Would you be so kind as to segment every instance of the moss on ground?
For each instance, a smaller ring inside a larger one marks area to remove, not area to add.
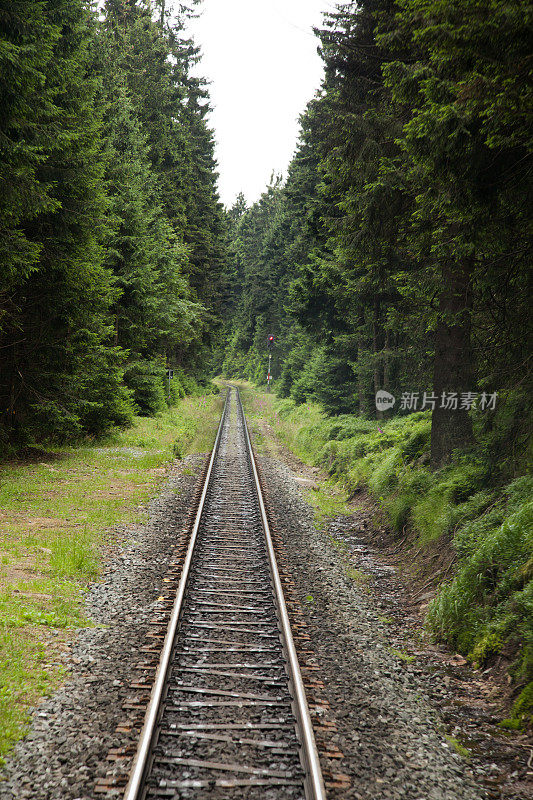
[[[512,712],[510,718],[503,720],[500,724],[504,729],[513,730],[521,730],[531,725],[533,716],[533,681],[530,681],[520,693],[516,701],[513,706]]]
[[[469,762],[471,758],[471,752],[465,747],[454,737],[446,735],[445,738],[452,750]]]

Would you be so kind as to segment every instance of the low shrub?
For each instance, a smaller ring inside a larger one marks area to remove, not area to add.
[[[163,363],[157,361],[139,360],[129,364],[125,370],[124,377],[125,384],[133,393],[133,397],[138,414],[142,416],[152,416],[167,407],[165,391],[166,370]]]
[[[501,650],[511,638],[520,643],[516,672],[522,679],[533,680],[533,588],[531,563],[533,548],[533,501],[524,499],[523,492],[525,485],[529,485],[530,498],[533,487],[533,479],[526,477],[513,482],[505,493],[506,497],[496,506],[468,522],[458,533],[454,542],[461,558],[456,576],[442,588],[440,594],[430,605],[427,623],[435,638],[453,645],[479,663],[484,663],[490,655]]]
[[[533,724],[533,681],[530,681],[520,693],[512,708],[511,715],[509,719],[504,720],[500,723],[501,727],[511,730],[521,730],[527,727],[531,728]]]

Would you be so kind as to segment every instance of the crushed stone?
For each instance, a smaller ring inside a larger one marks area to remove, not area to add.
[[[312,509],[303,498],[293,472],[278,459],[260,457],[263,474],[270,476],[265,490],[269,505],[283,522],[282,536],[313,649],[321,669],[320,677],[337,729],[332,739],[344,755],[338,768],[350,776],[351,786],[334,796],[348,800],[485,800],[486,794],[468,764],[449,744],[429,697],[426,679],[395,654],[388,630],[365,587],[348,576],[342,555],[334,550],[326,531],[315,528]],[[150,506],[148,524],[136,528],[88,594],[86,612],[98,627],[80,630],[69,657],[69,675],[65,684],[35,711],[29,733],[14,749],[7,760],[0,785],[0,800],[96,800],[95,781],[108,771],[107,755],[110,749],[124,747],[124,735],[115,732],[124,715],[122,709],[159,592],[160,583],[171,558],[175,537],[186,516],[205,456],[184,458],[173,470],[163,492]]]

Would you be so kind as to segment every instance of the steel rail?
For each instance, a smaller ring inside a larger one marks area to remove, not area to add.
[[[294,709],[300,728],[303,762],[305,774],[305,788],[307,800],[326,800],[326,793],[304,687],[292,634],[279,573],[256,464],[240,396],[239,390],[237,389],[238,402],[243,422],[246,441],[254,478],[255,486],[266,540],[271,572],[279,614],[279,618],[289,669],[289,676],[294,692]]]
[[[248,428],[239,393],[237,388],[237,411],[241,421],[252,480],[260,513],[276,610],[280,640],[286,663],[286,671],[292,698],[292,705],[300,746],[299,750],[304,774],[304,789],[306,800],[325,800],[326,795],[306,697],[291,630],[261,488]],[[144,782],[151,767],[152,750],[160,721],[161,704],[166,692],[177,631],[182,617],[182,609],[189,581],[189,577],[199,530],[210,485],[213,468],[219,449],[223,429],[226,421],[231,391],[228,391],[224,408],[210,460],[175,599],[164,643],[129,780],[123,796],[124,800],[141,800],[145,795],[146,787]]]
[[[123,796],[124,800],[137,800],[141,797],[144,775],[150,753],[150,749],[168,674],[173,647],[184,597],[187,586],[194,549],[206,498],[213,466],[218,450],[228,407],[229,391],[228,391],[211,456],[203,488],[183,567],[159,663],[156,672],[150,698],[141,732],[128,783]]]

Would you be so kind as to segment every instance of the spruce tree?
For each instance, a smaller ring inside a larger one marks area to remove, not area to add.
[[[436,301],[434,393],[438,398],[432,421],[432,464],[437,467],[449,460],[454,450],[465,448],[472,440],[472,421],[466,408],[442,408],[442,392],[475,392],[481,385],[495,391],[497,375],[487,362],[480,370],[487,353],[475,328],[479,322],[493,330],[492,349],[500,337],[490,321],[501,302],[508,306],[510,293],[516,298],[515,312],[521,318],[524,306],[516,290],[531,246],[524,227],[531,184],[526,171],[531,162],[531,134],[524,122],[530,89],[526,75],[528,54],[527,14],[518,0],[474,0],[446,3],[419,0],[401,4],[396,20],[401,39],[410,40],[415,59],[394,61],[386,69],[387,79],[400,108],[409,107],[410,116],[400,137],[404,155],[403,173],[417,199],[411,226],[411,244],[425,260],[427,280],[433,283]],[[514,350],[519,357],[525,353],[523,340]],[[492,299],[490,286],[502,297]],[[488,359],[501,358],[497,348]],[[501,377],[508,384],[507,366]],[[502,267],[506,264],[507,275],[503,280]]]
[[[194,324],[198,318],[196,306],[188,300],[189,291],[182,270],[187,258],[185,246],[179,243],[162,211],[158,178],[152,167],[147,141],[129,94],[126,77],[122,68],[124,43],[113,25],[108,25],[100,39],[100,68],[104,85],[103,100],[106,106],[104,133],[108,148],[106,177],[110,199],[110,234],[106,243],[107,263],[115,276],[116,285],[120,292],[113,307],[115,343],[128,351],[125,378],[126,384],[133,390],[137,408],[143,413],[153,413],[164,405],[163,385],[165,365],[173,344],[178,343],[184,346],[194,338]]]
[[[121,67],[126,77],[129,94],[147,142],[152,171],[156,179],[160,204],[177,246],[183,244],[181,267],[191,289],[190,299],[195,303],[194,337],[169,341],[169,357],[176,364],[197,363],[203,347],[208,343],[211,330],[219,325],[220,303],[220,279],[224,257],[224,233],[222,209],[216,193],[216,177],[212,135],[206,125],[207,97],[200,81],[189,77],[190,66],[197,58],[197,50],[190,41],[182,39],[183,15],[190,13],[186,7],[180,10],[181,15],[171,29],[160,16],[154,18],[149,7],[131,0],[126,3],[110,0],[106,5],[107,15],[106,23],[117,39],[123,41]]]

